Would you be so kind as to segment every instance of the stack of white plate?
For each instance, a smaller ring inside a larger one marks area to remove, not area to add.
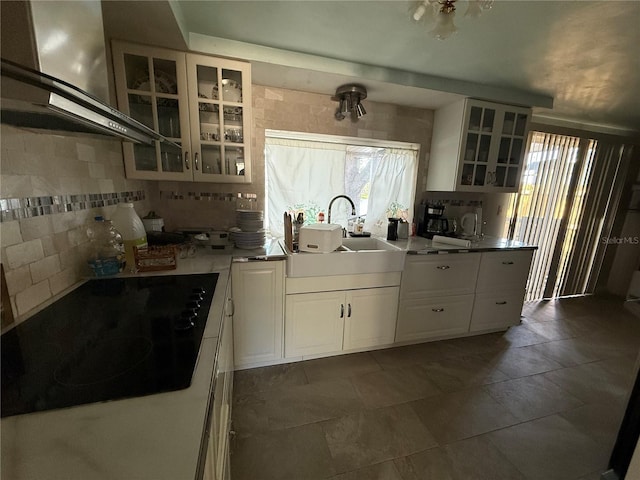
[[[253,249],[263,247],[265,240],[265,231],[263,228],[263,210],[236,210],[236,219],[238,227],[230,228],[230,237],[237,247],[243,249]]]
[[[236,221],[237,225],[242,232],[256,232],[263,229],[263,210],[236,210]]]

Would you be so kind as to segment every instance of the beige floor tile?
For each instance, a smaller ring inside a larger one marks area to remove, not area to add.
[[[461,355],[464,352],[451,341],[437,341],[392,348],[373,351],[371,354],[383,369],[394,368],[420,364],[444,358]]]
[[[560,415],[578,429],[600,444],[606,449],[612,450],[621,424],[625,409],[625,403],[622,401],[616,404],[611,402],[605,403],[594,403],[585,405],[563,412]]]
[[[352,377],[351,380],[360,397],[367,408],[376,408],[389,406],[440,394],[441,390],[430,380],[425,371],[418,365],[401,368],[388,369]]]
[[[475,437],[425,451],[403,458],[394,460],[404,480],[526,480],[523,474],[504,457],[499,450],[483,437]]]
[[[421,366],[426,372],[428,377],[443,391],[454,391],[468,388],[471,386],[487,384],[502,381],[509,379],[507,375],[498,369],[491,361],[487,360],[482,356],[460,356],[456,357],[446,358],[436,362],[427,363]],[[501,354],[495,354],[497,357]]]
[[[366,410],[347,416],[322,423],[333,462],[334,467],[337,473],[342,473],[414,453],[435,446],[437,442],[420,421],[416,414],[409,405],[404,404],[373,410]]]
[[[496,354],[485,354],[481,356],[488,361],[496,368],[511,378],[517,378],[554,370],[564,367],[561,364],[544,356],[535,349],[536,345],[512,348]]]
[[[355,411],[363,409],[363,404],[352,384],[348,379],[334,379],[303,385],[269,390],[255,394],[253,402],[239,402],[234,413],[234,424],[238,434],[243,435],[268,430],[279,430],[343,416]]]
[[[366,467],[332,477],[330,480],[403,480],[395,466],[392,460],[386,462]]]
[[[380,366],[369,352],[364,352],[330,357],[303,362],[304,370],[310,382],[314,382],[334,378],[342,378],[351,376],[380,370]]]
[[[531,420],[556,413],[563,412],[583,405],[583,402],[570,394],[552,382],[541,375],[534,375],[485,386],[484,390],[494,399],[506,408],[521,421]]]
[[[234,394],[240,397],[249,394],[274,388],[285,386],[301,385],[308,383],[301,363],[286,364],[238,371],[234,373]]]
[[[506,408],[495,400],[481,388],[474,388],[466,390],[444,394],[415,401],[410,404],[422,422],[441,445],[447,444],[462,439],[474,436],[516,424],[520,421]]]
[[[311,480],[328,478],[335,474],[331,458],[323,431],[319,424],[313,424],[300,427],[241,438],[237,439],[232,456],[232,480],[285,480],[300,479]]]
[[[608,460],[608,453],[603,450],[600,445],[558,415],[553,415],[486,434],[486,436],[512,464],[530,480],[561,480],[574,479],[605,467]]]
[[[591,347],[589,343],[582,338],[567,338],[569,339],[558,340],[536,345],[531,347],[532,351],[539,353],[544,356],[559,363],[565,367],[575,366],[600,360],[601,355]]]

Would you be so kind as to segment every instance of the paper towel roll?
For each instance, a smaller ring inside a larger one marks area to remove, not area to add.
[[[467,240],[449,237],[434,235],[431,243],[437,243],[469,248],[471,245],[471,241]]]

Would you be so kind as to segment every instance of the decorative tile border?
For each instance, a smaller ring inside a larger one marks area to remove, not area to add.
[[[5,222],[33,217],[102,207],[119,203],[145,200],[145,191],[129,191],[123,192],[88,194],[60,195],[16,198],[0,199],[0,222]]]
[[[435,199],[429,199],[429,203],[453,206],[478,207],[482,207],[483,202],[480,200],[461,200],[443,199],[439,200]]]
[[[253,202],[257,202],[257,194],[247,193],[226,193],[204,192],[188,192],[166,191],[160,191],[160,198],[170,200],[186,200],[209,201],[220,201],[229,202],[241,200]]]

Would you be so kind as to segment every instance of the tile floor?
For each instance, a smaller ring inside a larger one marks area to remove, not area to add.
[[[640,344],[640,319],[627,311],[617,299],[586,297],[525,304],[522,323],[506,332],[340,356],[236,372],[233,413],[234,430],[238,433],[232,445],[232,480],[306,479],[370,480],[598,480],[607,463],[624,410]]]

